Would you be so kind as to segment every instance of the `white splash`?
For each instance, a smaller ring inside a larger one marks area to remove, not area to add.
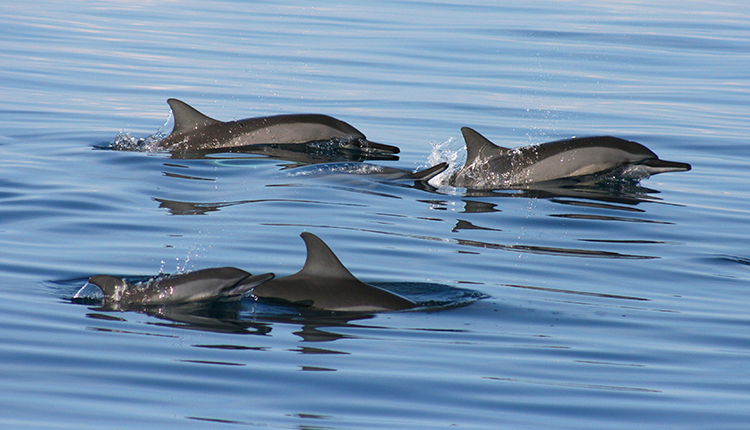
[[[135,138],[131,136],[129,132],[121,132],[116,136],[114,141],[108,146],[108,149],[124,151],[153,152],[157,152],[161,150],[158,144],[165,137],[169,135],[166,128],[172,118],[171,112],[167,119],[155,133],[144,138]]]
[[[433,166],[442,162],[448,162],[449,168],[432,178],[428,181],[429,185],[438,188],[449,187],[449,180],[461,167],[464,163],[466,158],[466,147],[453,136],[446,141],[438,143],[433,143],[431,152],[428,157],[428,166]]]
[[[84,286],[79,289],[73,297],[73,299],[102,299],[104,296],[100,288],[88,282]]]

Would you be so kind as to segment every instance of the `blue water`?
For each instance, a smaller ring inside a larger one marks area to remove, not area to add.
[[[507,2],[150,2],[31,1],[0,4],[0,425],[4,428],[366,428],[745,429],[750,421],[750,140],[750,8],[745,2],[587,2],[543,1],[520,6]],[[218,154],[202,159],[179,159],[167,153],[97,149],[123,139],[141,139],[171,130],[169,97],[180,98],[210,116],[224,120],[282,113],[322,112],[349,122],[375,141],[400,146],[399,159],[371,163],[414,170],[444,159],[459,165],[464,154],[459,127],[470,126],[500,145],[511,147],[576,136],[608,134],[643,143],[664,159],[692,163],[693,171],[654,176],[639,183],[564,195],[505,192],[474,194],[438,183],[433,190],[322,166],[293,168],[294,162],[237,154]],[[198,323],[175,316],[101,310],[96,303],[70,302],[89,276],[101,273],[137,277],[227,265],[284,276],[298,271],[304,260],[303,230],[320,235],[359,279],[398,289],[421,284],[431,299],[463,300],[458,291],[470,290],[487,298],[447,309],[350,317],[271,306],[245,299],[237,308],[209,310]]]

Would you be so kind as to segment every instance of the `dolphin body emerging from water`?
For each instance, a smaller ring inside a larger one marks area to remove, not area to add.
[[[416,307],[416,303],[403,297],[374,286],[368,285],[360,281],[347,270],[327,245],[318,237],[305,231],[301,236],[307,247],[307,256],[303,269],[294,275],[273,280],[255,287],[251,293],[257,297],[281,301],[317,309],[334,311],[375,312],[404,310]]]
[[[512,149],[497,146],[476,131],[464,126],[461,130],[465,140],[467,149],[467,158],[465,164],[451,179],[451,185],[464,188],[479,189],[505,188],[561,179],[578,177],[603,173],[632,166],[649,175],[674,171],[687,171],[691,169],[690,164],[660,160],[656,154],[641,144],[614,137],[604,136],[574,138]]]
[[[232,301],[241,299],[242,296],[256,286],[273,279],[274,274],[270,273],[254,276],[243,270],[231,267],[203,269],[183,274],[157,277],[141,284],[132,284],[120,278],[107,275],[98,275],[90,277],[89,282],[101,289],[104,295],[104,302],[106,306],[114,307],[132,305],[158,305],[174,303],[183,303],[216,300]]]
[[[159,142],[159,146],[170,151],[209,150],[257,145],[302,144],[323,141],[335,141],[346,149],[375,153],[397,154],[400,150],[396,147],[369,141],[360,131],[347,123],[327,115],[315,114],[291,114],[251,118],[234,121],[224,122],[208,117],[182,101],[175,99],[168,99],[174,118],[174,128],[170,135]]]

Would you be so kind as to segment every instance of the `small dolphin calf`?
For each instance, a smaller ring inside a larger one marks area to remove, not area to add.
[[[367,152],[379,152],[393,154],[400,152],[398,147],[368,141],[359,130],[344,122],[329,116],[318,114],[291,114],[252,118],[235,121],[224,122],[208,117],[180,100],[170,99],[167,101],[172,110],[174,118],[174,128],[170,135],[158,142],[162,148],[172,151],[197,150],[206,150],[256,145],[303,144],[313,142],[335,140],[345,148]]]
[[[605,136],[574,138],[512,149],[497,146],[471,128],[463,127],[461,130],[465,140],[467,149],[467,159],[465,165],[451,178],[451,185],[464,188],[485,189],[509,187],[553,180],[603,173],[623,167],[634,166],[649,175],[673,171],[686,171],[691,169],[690,164],[660,160],[656,154],[641,144],[614,137]]]
[[[416,307],[415,303],[403,297],[379,288],[365,284],[352,275],[323,241],[311,233],[303,232],[301,236],[307,247],[307,257],[302,270],[295,274],[284,278],[280,278],[257,286],[252,290],[252,294],[261,298],[273,299],[322,310],[371,312],[404,310]]]
[[[239,300],[243,295],[256,286],[273,279],[274,274],[270,273],[254,276],[243,270],[231,267],[204,269],[183,274],[157,277],[141,284],[132,284],[122,279],[106,275],[97,275],[90,278],[88,282],[102,289],[106,306],[138,305],[157,305],[171,303],[182,303],[213,300]]]

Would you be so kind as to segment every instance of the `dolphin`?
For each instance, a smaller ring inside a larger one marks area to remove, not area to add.
[[[502,188],[602,173],[635,165],[641,171],[649,175],[674,171],[687,171],[691,169],[691,164],[660,160],[656,154],[639,143],[609,136],[601,136],[565,139],[542,144],[511,149],[498,146],[471,128],[464,126],[461,130],[467,146],[467,158],[465,164],[451,179],[451,185],[464,188],[479,189]]]
[[[449,165],[444,161],[433,166],[413,172],[397,168],[382,166],[366,165],[364,164],[360,166],[368,166],[361,170],[353,172],[368,175],[372,175],[381,179],[394,180],[402,180],[400,179],[412,180],[416,182],[427,182],[447,169]]]
[[[159,142],[159,146],[170,151],[203,150],[259,145],[302,144],[321,141],[335,141],[347,149],[368,152],[375,152],[395,154],[401,151],[397,147],[370,141],[356,128],[340,120],[326,115],[316,114],[291,114],[251,118],[234,121],[224,122],[208,117],[182,101],[172,98],[167,100],[174,117],[174,128],[170,134]]]
[[[223,300],[227,301],[238,300],[247,292],[258,285],[273,279],[274,274],[270,273],[254,276],[243,270],[231,267],[203,269],[183,274],[160,276],[140,284],[131,284],[123,279],[107,275],[96,275],[91,277],[88,282],[100,288],[103,292],[105,305],[110,306],[143,305],[157,305],[173,303],[183,303],[214,300]]]
[[[256,297],[281,301],[317,309],[335,311],[372,312],[405,310],[416,307],[416,303],[403,297],[374,286],[368,285],[360,281],[347,270],[327,245],[319,237],[304,231],[301,235],[307,249],[307,257],[302,270],[290,276],[273,280],[255,287],[251,292]]]
[[[334,174],[341,173],[359,175],[372,178],[393,181],[398,181],[402,180],[418,182],[427,182],[434,177],[446,170],[450,165],[446,162],[442,162],[427,168],[415,171],[410,171],[398,168],[367,163],[340,162],[334,163],[320,164],[313,166],[308,169],[302,169],[298,172],[293,172],[292,176],[298,175],[323,174],[330,173]]]

